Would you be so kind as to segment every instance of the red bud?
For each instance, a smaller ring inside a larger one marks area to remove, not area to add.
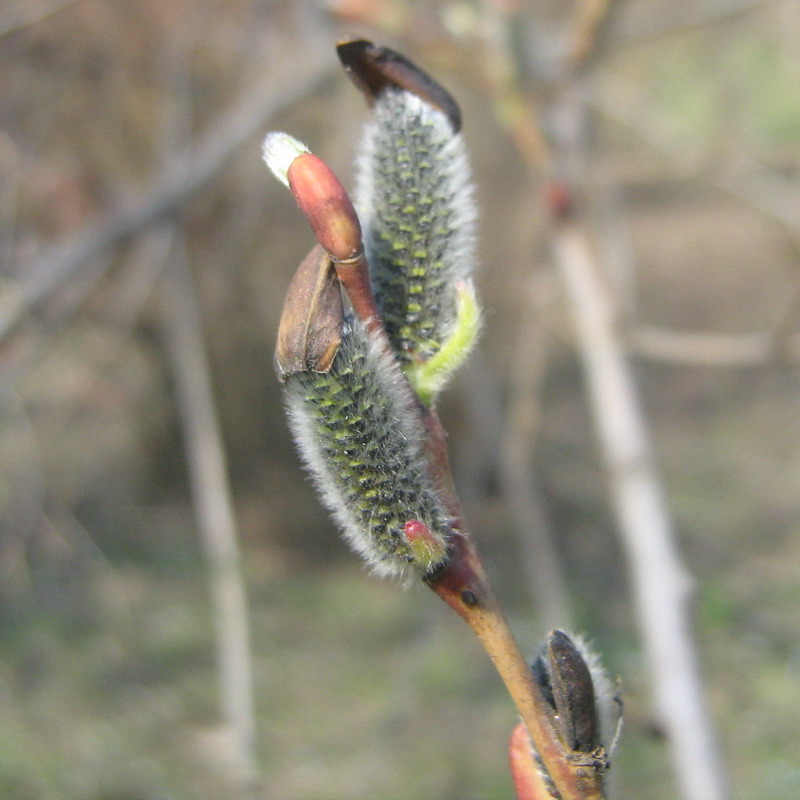
[[[287,171],[288,182],[298,204],[309,221],[318,241],[334,260],[340,261],[352,259],[361,253],[361,228],[353,205],[343,186],[330,168],[318,157],[310,153],[303,153],[293,160]]]

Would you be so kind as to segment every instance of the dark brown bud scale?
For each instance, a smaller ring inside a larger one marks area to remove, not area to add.
[[[329,255],[320,245],[316,245],[299,266],[289,286],[279,325],[275,357],[275,367],[279,378],[283,383],[290,375],[300,372],[328,372],[341,343],[344,312],[339,282]]]
[[[387,47],[374,45],[371,41],[361,39],[344,39],[337,44],[337,52],[346,72],[371,105],[386,88],[397,88],[406,90],[444,113],[455,133],[460,131],[462,124],[461,113],[458,105],[450,93],[418,66],[401,54]]]
[[[564,743],[574,751],[591,753],[598,744],[598,724],[596,713],[595,695],[591,673],[579,650],[568,636],[560,630],[553,630],[548,637],[547,646],[553,697],[555,705],[557,727]]]

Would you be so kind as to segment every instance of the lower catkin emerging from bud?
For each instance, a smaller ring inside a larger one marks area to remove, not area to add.
[[[375,572],[384,575],[403,575],[411,565],[421,576],[432,573],[446,562],[448,540],[451,535],[449,520],[428,473],[423,444],[423,432],[412,395],[398,367],[359,320],[346,320],[341,345],[329,371],[296,373],[288,378],[285,385],[291,425],[304,461],[353,549],[362,555]]]

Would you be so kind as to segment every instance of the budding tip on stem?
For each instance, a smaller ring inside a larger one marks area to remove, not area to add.
[[[416,519],[412,519],[405,522],[404,527],[404,535],[418,563],[428,566],[441,564],[445,557],[447,550],[445,541],[441,535],[436,535],[422,522]]]
[[[310,152],[306,145],[285,132],[269,132],[264,140],[262,152],[264,160],[269,168],[278,179],[288,187],[289,183],[288,174],[289,168],[295,159],[299,156]]]
[[[361,228],[356,211],[345,189],[331,168],[320,158],[309,152],[303,152],[293,159],[287,169],[288,184],[298,205],[307,218],[319,242],[336,262],[345,262],[357,258],[362,250],[362,239]]]

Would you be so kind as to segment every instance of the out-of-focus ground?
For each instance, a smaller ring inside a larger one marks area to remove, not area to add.
[[[221,124],[243,91],[290,98],[176,213],[195,275],[245,559],[254,639],[261,797],[288,800],[392,799],[506,800],[512,796],[504,752],[515,714],[487,660],[462,625],[431,594],[371,579],[340,542],[297,464],[285,426],[271,356],[283,291],[312,239],[287,193],[261,166],[258,140],[269,127],[290,130],[324,156],[346,180],[366,111],[336,63],[334,40],[352,30],[404,50],[436,75],[462,103],[481,207],[481,290],[487,319],[482,347],[445,401],[443,413],[468,514],[522,646],[532,654],[542,636],[497,473],[497,444],[512,363],[527,274],[549,267],[545,224],[537,196],[494,117],[476,38],[493,19],[471,3],[314,3],[231,0],[16,2],[0,5],[0,308],[7,309],[49,249],[149,192],[178,156]],[[770,343],[763,363],[732,366],[665,362],[632,352],[685,561],[695,577],[697,631],[710,703],[737,800],[792,800],[800,795],[800,439],[797,350],[785,343],[798,324],[792,306],[800,284],[800,3],[622,3],[593,72],[591,180],[601,248],[616,254],[620,291],[637,323],[699,333],[764,335]],[[200,800],[230,796],[228,737],[220,722],[206,570],[192,515],[173,379],[165,351],[160,267],[137,230],[27,316],[0,350],[0,793],[6,800]],[[665,800],[675,796],[664,745],[651,716],[645,665],[566,311],[561,312],[550,355],[535,453],[536,476],[567,575],[578,627],[594,640],[625,689],[626,732],[615,767],[619,798]],[[539,41],[545,61],[568,22],[561,3],[534,9],[519,42]],[[320,72],[291,98],[293,80],[313,68]]]

